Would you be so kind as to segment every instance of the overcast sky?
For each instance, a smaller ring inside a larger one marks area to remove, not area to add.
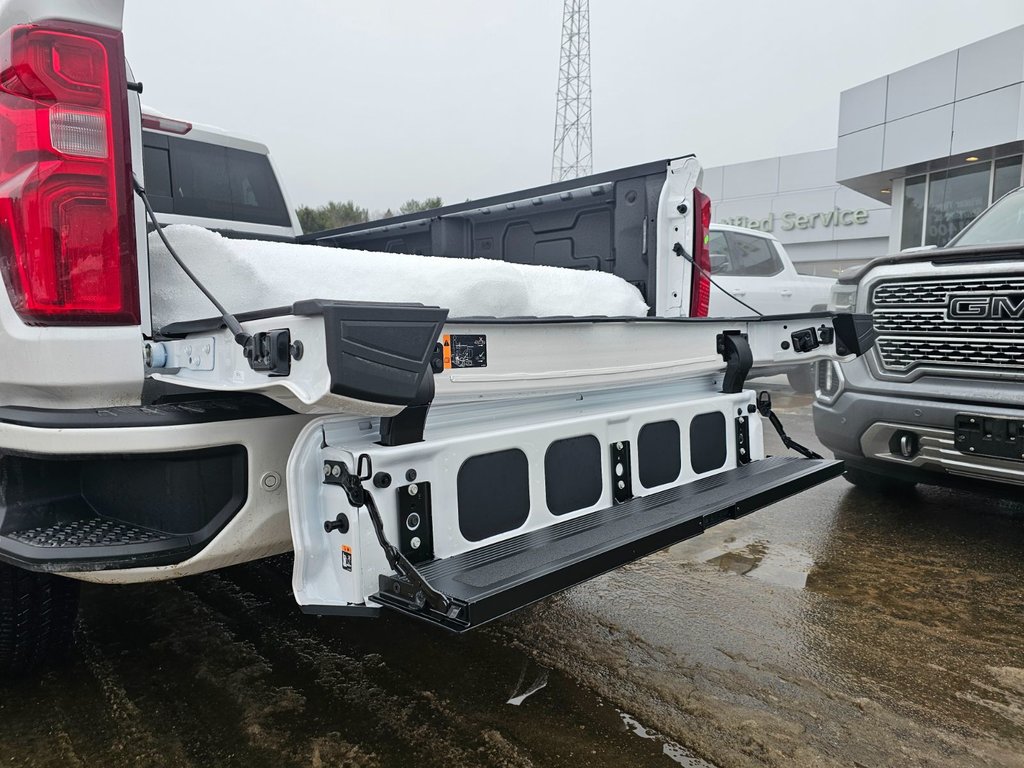
[[[125,0],[125,39],[133,74],[145,84],[144,102],[171,116],[212,124],[256,138],[269,146],[295,205],[350,199],[374,209],[396,207],[406,199],[438,195],[455,202],[549,182],[562,11],[562,0],[175,0]],[[590,0],[595,172],[694,152],[709,166],[835,146],[840,91],[1024,22],[1023,0],[783,0]]]

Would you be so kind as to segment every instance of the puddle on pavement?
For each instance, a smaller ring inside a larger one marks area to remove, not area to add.
[[[632,716],[625,712],[619,711],[619,715],[628,730],[640,738],[654,741],[662,745],[663,754],[671,760],[684,768],[718,768],[714,765],[700,758],[691,751],[653,730],[647,728]]]
[[[722,571],[736,574],[777,586],[800,589],[806,586],[808,576],[814,566],[814,559],[810,554],[792,546],[744,536],[740,538],[734,535],[729,535],[694,555],[693,561],[718,567]]]

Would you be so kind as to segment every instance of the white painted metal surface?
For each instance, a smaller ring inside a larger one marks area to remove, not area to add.
[[[617,441],[629,441],[633,447],[632,484],[634,496],[642,496],[736,467],[735,418],[749,418],[749,442],[753,461],[764,458],[761,419],[749,416],[747,406],[754,402],[753,391],[727,395],[716,392],[710,377],[681,383],[607,391],[591,396],[559,396],[515,403],[466,405],[437,409],[429,418],[424,442],[394,447],[378,446],[376,430],[362,428],[358,420],[327,417],[311,421],[300,435],[288,463],[288,489],[291,528],[296,553],[293,589],[300,605],[340,607],[365,604],[367,598],[378,591],[378,576],[393,573],[377,540],[366,509],[353,510],[341,488],[324,483],[323,461],[343,461],[352,469],[360,453],[370,455],[374,472],[387,472],[395,481],[388,489],[377,489],[366,483],[380,510],[389,542],[398,542],[400,520],[395,489],[407,485],[406,472],[415,470],[415,482],[430,482],[435,556],[445,558],[612,505],[613,468],[602,458],[603,491],[595,505],[558,517],[547,509],[544,478],[545,452],[552,441],[582,435],[594,435],[605,450]],[[469,541],[461,533],[456,485],[460,467],[471,456],[510,449],[521,449],[529,461],[530,512],[526,521],[518,528],[481,541]],[[636,450],[638,432],[644,424],[675,419],[680,428],[682,470],[675,482],[646,489],[640,479]],[[689,423],[695,415],[718,411],[725,417],[726,455],[722,468],[699,475],[691,469],[691,453],[703,450],[700,444],[690,445]],[[324,522],[335,518],[345,512],[350,522],[349,531],[325,533]]]
[[[799,354],[791,346],[791,334],[798,329],[833,325],[830,316],[799,319],[683,320],[670,322],[648,319],[616,321],[482,322],[451,320],[443,333],[486,336],[487,367],[448,370],[435,377],[435,404],[494,399],[534,397],[561,392],[595,391],[719,374],[726,365],[716,346],[716,337],[725,330],[747,333],[755,366],[802,364],[836,357],[834,344]],[[153,374],[159,380],[212,391],[257,391],[301,412],[380,416],[394,415],[402,408],[357,400],[332,394],[326,355],[326,336],[322,318],[289,315],[245,322],[244,327],[250,333],[289,327],[292,339],[303,341],[303,359],[293,362],[290,376],[273,378],[252,370],[227,330],[218,331],[214,370],[182,370]]]

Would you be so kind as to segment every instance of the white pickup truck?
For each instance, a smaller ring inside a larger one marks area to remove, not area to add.
[[[702,170],[693,156],[659,162],[450,209],[418,234],[450,244],[456,255],[564,266],[581,247],[580,217],[604,216],[610,257],[574,264],[643,284],[640,293],[608,276],[535,267],[522,299],[572,275],[600,277],[647,300],[650,316],[463,316],[427,302],[349,301],[344,232],[311,234],[292,244],[295,265],[316,260],[322,266],[294,302],[267,307],[272,291],[238,289],[260,276],[258,259],[247,274],[205,284],[210,312],[169,324],[152,322],[170,256],[200,284],[204,253],[177,254],[190,229],[164,233],[159,217],[204,215],[225,231],[238,219],[285,227],[279,198],[259,192],[259,168],[269,161],[256,143],[179,166],[203,133],[149,118],[144,136],[138,85],[124,64],[121,0],[0,0],[0,355],[0,675],[24,672],[58,659],[72,640],[78,581],[114,584],[174,579],[295,549],[295,599],[309,613],[371,616],[386,608],[460,632],[840,474],[842,463],[811,456],[765,457],[759,413],[774,416],[743,384],[751,366],[855,358],[874,342],[869,317],[818,313],[736,319],[708,318],[710,201],[698,189]],[[480,271],[489,262],[377,255],[371,259],[398,281],[404,268]],[[248,300],[243,313],[212,303],[228,289]],[[196,229],[212,245],[236,242]]]
[[[723,290],[712,291],[709,315],[726,317],[750,312],[738,299],[765,314],[780,314],[823,310],[827,307],[835,279],[799,274],[781,242],[769,233],[713,222],[710,228],[711,271],[715,281]]]
[[[769,233],[713,222],[710,228],[711,271],[714,281],[709,310],[709,316],[724,317],[749,314],[751,308],[765,314],[779,314],[822,311],[827,308],[835,279],[799,274],[780,240]],[[809,365],[758,368],[752,377],[786,374],[792,388],[799,393],[810,394],[814,389],[814,367]]]

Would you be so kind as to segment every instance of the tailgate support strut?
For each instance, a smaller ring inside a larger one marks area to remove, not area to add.
[[[822,459],[822,456],[794,440],[786,433],[781,421],[772,408],[771,394],[767,391],[760,391],[757,398],[757,408],[761,415],[769,419],[779,436],[784,446],[796,452],[809,459]]]
[[[339,485],[346,494],[349,502],[354,508],[366,507],[377,539],[384,552],[390,567],[409,582],[416,591],[413,599],[417,607],[421,608],[428,605],[435,610],[454,619],[461,609],[449,597],[435,589],[425,580],[412,563],[386,538],[382,519],[372,495],[365,489],[363,482],[373,476],[370,457],[365,453],[358,457],[356,473],[351,472],[345,462],[327,462],[325,468],[325,483]],[[341,471],[337,476],[333,473],[336,468]]]

